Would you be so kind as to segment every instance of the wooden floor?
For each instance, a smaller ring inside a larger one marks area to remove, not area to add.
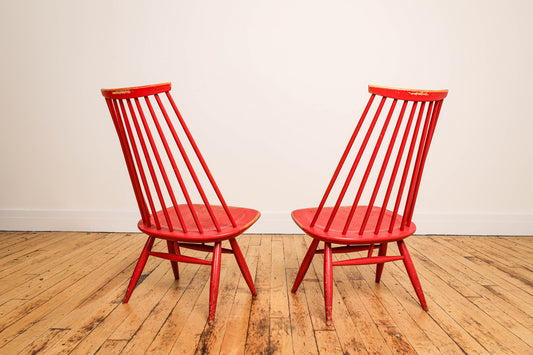
[[[210,267],[180,263],[180,281],[174,281],[169,261],[153,258],[149,260],[141,280],[127,305],[120,303],[145,237],[139,234],[0,232],[0,354],[93,354],[191,353],[206,354],[336,354],[366,353],[385,354],[533,354],[533,237],[509,237],[414,236],[407,241],[430,308],[427,313],[421,309],[401,262],[386,264],[381,284],[374,284],[374,266],[334,267],[333,326],[325,325],[321,257],[316,257],[298,292],[291,295],[290,288],[310,239],[301,235],[245,235],[238,238],[255,281],[258,295],[252,298],[232,255],[223,254],[220,290],[215,325],[207,325]],[[191,255],[204,255],[199,252],[187,251]]]

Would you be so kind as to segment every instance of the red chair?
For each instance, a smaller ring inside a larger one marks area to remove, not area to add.
[[[369,86],[370,98],[318,207],[294,210],[292,216],[297,225],[313,239],[300,267],[291,292],[296,292],[315,254],[324,254],[324,284],[326,323],[330,325],[332,321],[332,293],[333,285],[332,266],[377,264],[376,282],[380,282],[384,262],[402,260],[423,309],[427,310],[426,302],[412,261],[409,255],[404,239],[414,233],[416,228],[412,218],[424,165],[437,121],[447,90],[432,91],[399,89]],[[362,257],[332,261],[332,253],[345,253],[366,251]],[[387,255],[388,242],[397,242],[400,255]],[[320,241],[324,242],[324,249],[317,250]],[[379,251],[374,257],[374,249]],[[354,162],[345,164],[347,160]],[[331,201],[330,207],[325,206]]]
[[[149,236],[136,265],[123,302],[127,303],[140,277],[149,255],[170,260],[175,278],[179,279],[178,262],[211,265],[211,275],[209,309],[209,324],[214,322],[220,275],[221,253],[233,253],[252,294],[256,295],[254,284],[243,255],[235,238],[256,222],[260,215],[257,210],[227,206],[203,158],[170,93],[171,83],[116,89],[102,89],[118,135],[142,219],[138,222],[138,228]],[[180,247],[213,253],[212,260],[199,259],[181,254]],[[156,238],[165,239],[169,253],[151,251]],[[228,239],[231,249],[223,248],[220,243]],[[214,205],[210,203],[208,195],[219,202]]]

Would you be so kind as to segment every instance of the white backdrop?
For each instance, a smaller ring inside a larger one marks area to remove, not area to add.
[[[367,84],[427,89],[449,89],[428,161],[415,214],[420,233],[533,235],[533,152],[532,135],[533,61],[532,1],[400,1],[218,0],[202,1],[39,1],[19,0],[0,3],[1,72],[0,101],[0,229],[118,231],[135,230],[136,207],[116,135],[99,89],[171,81],[175,98],[229,204],[258,208],[264,215],[250,233],[297,233],[289,215],[290,210],[317,204],[368,96]]]

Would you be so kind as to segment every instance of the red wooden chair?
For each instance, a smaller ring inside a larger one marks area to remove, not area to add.
[[[412,261],[403,240],[414,233],[416,228],[412,218],[424,165],[437,121],[447,90],[431,91],[399,89],[369,86],[370,98],[318,207],[295,210],[291,216],[301,229],[313,239],[303,260],[291,291],[296,292],[315,254],[324,254],[324,284],[326,323],[330,325],[332,321],[332,291],[333,285],[332,266],[377,264],[376,282],[380,281],[384,263],[402,259],[423,309],[427,310],[426,302]],[[333,261],[332,253],[345,253],[365,251],[363,255],[355,258]],[[400,255],[387,255],[388,242],[397,242]],[[324,249],[317,249],[320,241],[324,242]],[[330,207],[325,207],[331,200]],[[354,162],[345,164],[346,160]]]
[[[261,216],[257,210],[227,206],[203,158],[170,93],[171,83],[116,89],[102,89],[118,135],[142,219],[138,222],[138,228],[149,236],[136,265],[123,302],[127,303],[140,277],[149,255],[170,260],[175,278],[179,279],[178,262],[211,265],[211,275],[209,309],[209,324],[214,322],[220,275],[221,253],[233,253],[252,294],[256,295],[254,284],[243,255],[235,238],[251,226]],[[213,253],[212,260],[199,259],[181,254],[180,247]],[[151,251],[156,238],[165,239],[169,253]],[[220,243],[228,239],[231,249],[223,248]],[[208,196],[218,201],[215,205],[210,203]]]

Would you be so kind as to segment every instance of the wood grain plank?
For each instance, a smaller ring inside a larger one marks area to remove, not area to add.
[[[343,272],[346,268],[342,267],[337,269],[336,274],[336,285],[342,297],[354,326],[352,332],[359,331],[362,341],[362,345],[356,345],[358,350],[364,350],[371,354],[392,354],[392,353],[377,325],[368,311],[363,305],[359,294],[355,289],[350,281]]]
[[[424,276],[426,271],[421,267],[419,267],[417,262],[417,271],[423,283],[424,290],[429,309],[427,313],[437,326],[441,327],[444,331],[464,353],[471,354],[479,354],[487,351],[468,331],[464,329],[461,323],[451,315],[448,312],[445,308],[441,307],[434,297],[438,297],[440,293],[439,289],[434,291],[432,284],[426,282]],[[404,288],[406,292],[410,294],[410,302],[420,308],[415,293],[411,286],[410,281],[405,271],[399,266],[389,267],[387,272]],[[448,341],[446,341],[445,346],[449,346]],[[440,342],[437,346],[441,345]]]
[[[471,253],[476,251],[471,250],[466,257],[453,259],[454,261],[467,267],[484,278],[479,281],[484,286],[493,289],[501,289],[505,295],[514,306],[523,310],[529,314],[533,314],[533,305],[530,301],[532,292],[531,288],[521,283],[516,283],[504,273],[500,272],[489,264],[479,259]],[[435,239],[444,250],[448,250],[451,254],[455,253],[461,255],[463,249],[456,244],[457,242],[454,237],[445,237]],[[479,238],[480,244],[483,240],[483,236]],[[533,276],[528,277],[532,278]]]
[[[524,277],[522,273],[514,273],[517,271],[498,263],[496,263],[492,257],[477,250],[482,248],[482,243],[480,243],[478,248],[469,248],[469,253],[473,256],[468,259],[473,262],[483,266],[486,275],[491,275],[491,277],[495,277],[502,279],[520,289],[527,287],[531,287],[533,284],[530,277]],[[466,238],[449,238],[448,241],[449,241],[448,245],[453,245],[459,248],[465,248],[467,244],[465,242]],[[531,272],[530,270],[525,273],[530,276]]]
[[[299,289],[303,288],[308,306],[310,316],[314,331],[330,331],[332,326],[327,326],[325,318],[325,305],[323,289],[323,266],[324,262],[323,255],[315,255],[303,280],[299,288]],[[306,252],[310,243],[309,237],[300,242],[301,258],[302,260]]]
[[[222,260],[223,262],[220,275],[220,282],[215,325],[209,326],[207,322],[209,301],[210,277],[208,279],[197,302],[194,306],[180,335],[177,339],[170,353],[175,354],[189,354],[205,350],[210,346],[217,347],[222,338],[223,331],[226,325],[229,310],[235,294],[235,284],[230,282],[226,282],[226,277],[235,279],[237,276],[237,267],[234,263],[234,260],[229,259],[232,255],[223,254]],[[230,261],[232,266],[230,268]]]
[[[153,332],[154,336],[153,340],[148,348],[147,353],[169,353],[183,330],[185,325],[188,321],[189,316],[202,293],[209,278],[210,274],[210,267],[202,265],[191,265],[186,270],[183,266],[183,273],[180,273],[180,279],[176,293],[181,293],[181,297],[176,301],[172,302],[170,297],[168,297],[170,303],[174,305],[169,314],[167,314],[163,324],[159,330]]]
[[[246,341],[248,330],[251,306],[255,299],[251,294],[247,285],[243,278],[239,278],[238,286],[228,319],[228,325],[226,328],[222,342],[220,346],[220,354],[245,354]],[[245,256],[253,281],[256,275],[260,252],[260,245],[248,245],[248,250]],[[247,238],[249,243],[253,239],[257,239],[256,236],[249,237],[243,235],[241,238]]]
[[[480,340],[487,348],[494,348],[509,342],[520,340],[505,327],[498,323],[489,315],[490,311],[479,309],[468,299],[451,287],[443,280],[440,277],[442,273],[436,272],[422,259],[418,259],[417,268],[423,270],[422,277],[433,286],[428,289],[429,296],[450,314],[466,330],[479,342]],[[414,256],[417,257],[418,252],[413,252]]]
[[[196,354],[215,354],[220,352],[226,329],[235,325],[231,321],[231,312],[233,308],[240,281],[245,281],[233,255],[224,254],[222,259],[220,288],[216,312],[216,319],[213,325],[205,327],[196,350]],[[238,242],[243,255],[246,255],[248,247],[249,238],[239,238]],[[246,287],[249,300],[253,296],[248,288]]]
[[[288,297],[289,290],[288,289],[285,271],[286,267],[285,261],[284,244],[282,238],[273,238],[271,245],[272,247],[271,255],[272,257],[271,261],[272,265],[271,270],[270,293],[270,352],[273,354],[293,354],[292,338],[290,330],[290,313]]]
[[[24,270],[24,273],[37,273],[34,268],[39,266],[45,262],[53,262],[56,258],[64,255],[64,250],[76,250],[83,247],[88,244],[97,241],[107,235],[102,233],[89,234],[80,232],[73,233],[73,232],[64,233],[58,232],[51,232],[51,236],[43,237],[40,235],[31,237],[31,243],[23,244],[20,251],[4,255],[0,261],[0,278],[7,278],[15,272],[20,272]]]
[[[77,270],[73,276],[62,281],[57,287],[47,291],[52,294],[50,297],[46,296],[41,302],[31,303],[29,307],[32,307],[30,312],[5,329],[0,334],[0,339],[2,346],[0,349],[8,351],[18,347],[22,344],[29,344],[28,340],[41,335],[49,329],[54,327],[54,323],[62,319],[74,309],[82,299],[95,292],[100,288],[99,282],[102,277],[102,272],[120,273],[130,262],[128,253],[125,253],[123,256],[109,259],[103,262],[97,259],[93,260],[88,260],[85,268]],[[19,332],[22,326],[23,332]]]
[[[4,256],[8,256],[13,252],[21,250],[28,247],[26,241],[34,237],[43,238],[43,235],[37,232],[12,232],[0,231],[0,255]],[[46,235],[46,238],[50,238],[52,236]]]
[[[11,288],[0,296],[0,303],[13,298],[32,299],[38,296],[43,292],[74,273],[80,268],[85,268],[87,259],[95,259],[103,256],[103,263],[107,257],[115,256],[115,250],[120,247],[123,242],[123,238],[111,237],[105,239],[100,237],[94,240],[89,239],[83,246],[76,248],[73,252],[56,257],[46,258],[42,261],[36,260],[26,268],[17,271],[17,274],[22,273],[23,277],[15,277],[16,282],[5,282]],[[68,247],[62,244],[62,248]]]
[[[472,269],[465,267],[463,263],[459,262],[449,262],[457,260],[457,256],[449,253],[447,253],[447,249],[440,248],[441,253],[433,253],[432,258],[438,265],[446,265],[446,267],[441,269],[440,274],[448,273],[461,280],[464,285],[479,295],[479,297],[471,297],[470,300],[480,308],[485,309],[493,309],[490,315],[495,315],[502,318],[500,323],[504,324],[514,333],[520,336],[523,340],[533,338],[532,330],[533,328],[533,317],[525,311],[520,308],[521,304],[516,304],[516,307],[509,307],[513,302],[502,293],[498,291],[499,286],[491,286],[493,282],[489,281]],[[417,243],[417,249],[421,254],[430,248],[434,247],[435,243],[427,244],[432,241],[429,239]]]
[[[106,340],[102,346],[94,353],[96,354],[100,354],[104,355],[111,354],[120,354],[127,343],[127,340]]]
[[[318,346],[319,354],[339,354],[339,355],[343,354],[342,348],[339,341],[337,337],[337,333],[333,330],[320,330],[315,332],[316,339]]]
[[[272,248],[272,243],[271,236],[267,235],[261,235],[261,250],[257,267],[255,283],[257,294],[252,303],[248,328],[248,333],[246,341],[245,354],[268,354],[270,351],[270,295]]]
[[[289,303],[293,349],[295,354],[318,354],[318,350],[307,303],[307,298],[305,292],[305,287],[300,286],[298,291],[289,295]],[[305,253],[305,249],[301,247],[302,243],[305,247],[305,236],[297,235],[286,241],[287,248],[285,248],[286,258],[297,256],[296,268],[286,269],[287,285],[288,289],[290,290],[298,272],[299,263],[303,260],[303,256]]]
[[[180,263],[180,281],[175,281],[168,261],[151,258],[128,305],[120,304],[145,237],[141,234],[117,234],[58,232],[0,232],[0,264],[6,267],[0,280],[0,353],[101,354],[131,353],[312,354],[366,354],[416,353],[421,354],[520,354],[533,353],[533,273],[532,269],[533,237],[416,236],[409,238],[407,242],[427,299],[429,311],[423,312],[401,261],[386,264],[380,285],[374,283],[375,265],[337,267],[333,268],[333,327],[325,325],[323,286],[323,256],[316,256],[297,293],[290,292],[297,270],[312,238],[302,235],[243,235],[239,240],[259,295],[253,299],[232,255],[223,254],[217,318],[213,326],[207,326],[210,267]],[[188,255],[211,258],[205,253],[189,250]],[[334,261],[348,257],[344,254],[334,254]],[[165,249],[165,241],[158,241],[155,247]],[[391,245],[389,252],[397,252],[395,246]]]

